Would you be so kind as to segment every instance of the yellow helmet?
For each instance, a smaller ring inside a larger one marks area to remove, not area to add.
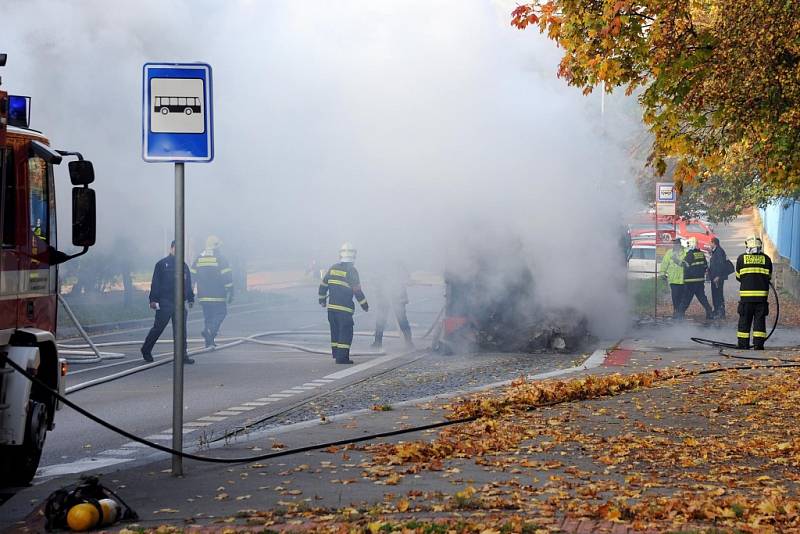
[[[218,237],[214,235],[209,235],[206,241],[206,249],[211,250],[218,248],[222,245],[222,241]]]
[[[745,246],[748,253],[760,253],[763,247],[763,243],[759,236],[750,236],[745,241]]]

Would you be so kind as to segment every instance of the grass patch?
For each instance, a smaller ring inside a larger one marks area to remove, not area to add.
[[[645,315],[652,316],[654,308],[654,298],[657,290],[657,295],[659,304],[667,301],[670,297],[670,293],[669,284],[662,279],[658,280],[657,289],[653,279],[635,280],[628,280],[628,293],[632,311],[634,315]]]

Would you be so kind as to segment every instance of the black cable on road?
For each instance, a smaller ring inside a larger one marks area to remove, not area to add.
[[[697,343],[718,348],[726,348],[739,349],[738,345],[736,344],[719,341],[696,337],[690,337],[691,340]],[[780,305],[777,291],[774,285],[770,281],[770,287],[775,298],[776,308],[774,321],[771,329],[769,333],[765,338],[765,342],[772,336],[777,326],[780,314]]]
[[[228,431],[216,438],[209,440],[208,443],[214,443],[236,437],[238,435],[248,432],[269,421],[288,414],[302,407],[327,397],[338,392],[374,379],[406,366],[413,364],[428,355],[427,351],[414,358],[364,378],[319,393],[275,412],[270,413],[258,419],[247,425],[238,427]],[[420,351],[414,351],[413,354]]]
[[[108,422],[79,406],[57,392],[35,377],[11,360],[4,358],[6,363],[26,378],[63,403],[91,420],[112,431],[122,436],[157,450],[183,458],[202,462],[226,464],[248,463],[282,457],[332,447],[341,446],[438,428],[471,422],[477,420],[480,416],[473,416],[422,425],[396,430],[377,433],[328,442],[246,457],[226,458],[202,456],[177,450],[148,440],[135,435]]]
[[[207,457],[181,451],[144,439],[114,425],[93,414],[66,398],[8,358],[3,356],[2,360],[34,384],[38,386],[44,391],[91,420],[120,435],[154,449],[183,458],[207,463],[230,464],[249,463],[334,447],[440,428],[476,421],[482,416],[477,415],[389,431],[338,440],[252,456],[231,458]],[[682,375],[674,376],[668,378],[687,378],[692,376],[710,374],[734,370],[749,370],[791,368],[800,367],[800,363],[793,364],[758,365],[729,367],[723,367],[692,372]],[[527,407],[533,409],[541,407],[537,405]],[[559,402],[549,403],[549,405],[559,404]]]

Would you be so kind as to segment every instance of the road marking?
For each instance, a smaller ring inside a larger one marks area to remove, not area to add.
[[[264,402],[268,403],[275,402],[276,399],[272,399],[267,397],[263,397],[265,398],[260,398],[255,400],[259,402]]]
[[[290,389],[286,390],[284,390],[280,392],[280,394],[284,394],[288,396],[294,395],[295,394],[299,392],[295,391],[294,391]],[[270,395],[273,396],[275,395]]]
[[[402,354],[398,354],[396,355],[389,355],[377,358],[331,374],[325,376],[324,378],[332,380],[337,380],[357,373],[367,369],[395,359]]]
[[[310,383],[305,383],[301,386],[303,387],[316,388],[320,386],[320,384],[312,383],[314,382],[308,382]]]
[[[121,445],[122,448],[143,448],[147,446],[143,444],[138,442],[128,442]]]
[[[169,434],[158,434],[147,436],[144,438],[151,441],[158,440],[169,440],[173,437],[171,433]]]
[[[264,406],[268,404],[268,402],[251,401],[249,402],[245,402],[241,404],[244,406],[253,406],[257,407]]]
[[[111,449],[103,451],[98,454],[108,456],[123,456],[133,454],[137,452],[136,449],[130,448],[121,448],[119,449]]]
[[[288,394],[280,393],[276,393],[278,394],[272,394],[268,396],[270,397],[280,399],[290,397],[294,395],[294,393]]]
[[[193,421],[184,424],[184,427],[205,427],[210,425],[214,423],[212,422],[197,421]]]
[[[206,416],[198,418],[198,421],[206,421],[217,422],[222,421],[227,419],[227,417],[215,416]]]
[[[233,411],[247,411],[254,410],[256,406],[246,406],[240,405],[242,406],[235,406],[228,409],[228,410]]]
[[[88,458],[69,463],[51,465],[39,469],[36,475],[38,478],[72,474],[119,464],[132,461],[132,458]]]
[[[231,416],[240,415],[241,413],[240,411],[224,410],[216,412],[215,411],[214,415],[219,416]]]
[[[323,385],[334,381],[336,380],[330,379],[318,379],[311,382],[314,383],[319,383]]]

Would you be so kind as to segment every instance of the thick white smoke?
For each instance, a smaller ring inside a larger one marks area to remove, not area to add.
[[[221,235],[230,246],[272,262],[332,261],[342,240],[354,241],[365,264],[388,257],[401,257],[410,268],[443,269],[444,251],[478,230],[517,236],[534,271],[539,298],[549,304],[571,304],[593,316],[596,331],[610,332],[623,324],[625,302],[617,283],[623,275],[618,244],[621,217],[631,204],[626,153],[605,131],[624,138],[619,121],[609,117],[601,125],[599,96],[587,98],[554,77],[560,51],[534,30],[519,32],[508,25],[513,2],[413,1],[289,2],[154,0],[126,3],[97,0],[5,0],[0,22],[0,51],[9,52],[9,66],[4,70],[5,90],[33,96],[33,126],[46,130],[55,145],[81,151],[96,163],[101,247],[122,234],[137,240],[141,251],[156,260],[172,233],[172,166],[141,162],[141,71],[144,61],[208,61],[214,68],[216,159],[212,164],[187,166],[188,229],[195,251],[209,231]],[[62,187],[60,201],[66,208],[68,187]]]

